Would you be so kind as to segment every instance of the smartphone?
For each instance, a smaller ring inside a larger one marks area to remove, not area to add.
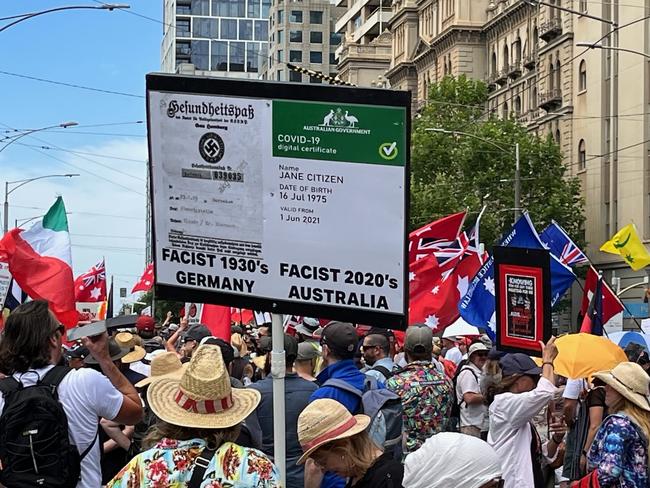
[[[67,341],[75,341],[80,339],[83,337],[90,337],[100,335],[106,331],[106,321],[100,321],[89,324],[77,327],[67,330]]]

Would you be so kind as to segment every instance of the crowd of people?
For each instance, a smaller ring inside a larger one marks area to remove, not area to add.
[[[553,364],[557,354],[554,337],[543,345],[540,365],[524,353],[499,353],[486,336],[437,338],[426,325],[410,326],[405,333],[307,317],[285,331],[286,477],[284,484],[274,458],[273,395],[270,325],[233,324],[229,341],[213,336],[206,326],[168,317],[161,324],[146,316],[73,344],[65,343],[65,331],[42,300],[19,305],[7,319],[0,340],[0,487],[167,488],[254,488],[435,488],[648,487],[650,422],[648,355],[630,350],[629,360],[584,380],[557,377]]]

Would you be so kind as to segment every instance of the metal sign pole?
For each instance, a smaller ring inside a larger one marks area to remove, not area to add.
[[[282,486],[286,486],[286,439],[285,434],[286,430],[285,423],[285,379],[286,366],[284,344],[283,315],[274,313],[272,316],[272,341],[271,364],[271,373],[273,380],[273,416],[274,438],[274,462],[280,471]]]

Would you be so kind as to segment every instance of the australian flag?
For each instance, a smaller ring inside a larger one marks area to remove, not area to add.
[[[590,262],[587,257],[571,239],[561,226],[554,221],[544,229],[544,231],[540,234],[540,238],[543,243],[555,256],[559,258],[562,263],[572,267]]]
[[[459,304],[459,311],[464,320],[473,325],[485,329],[489,336],[494,340],[496,336],[496,310],[494,272],[494,260],[491,256],[480,269],[470,285],[467,292]],[[526,212],[514,225],[510,232],[502,239],[500,246],[506,246],[536,249],[545,249],[531,221],[529,216]],[[550,257],[551,287],[551,304],[553,307],[571,285],[576,278],[570,267],[564,264],[551,253]]]

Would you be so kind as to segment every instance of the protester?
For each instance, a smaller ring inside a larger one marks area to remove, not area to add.
[[[296,359],[294,363],[294,369],[299,376],[304,379],[317,384],[317,381],[315,376],[316,372],[316,364],[320,359],[320,353],[310,343],[304,342],[298,343],[298,351]]]
[[[361,347],[364,360],[368,368],[365,372],[366,375],[371,376],[384,383],[391,376],[394,365],[393,361],[389,354],[390,352],[390,344],[388,339],[385,335],[377,333],[370,333],[365,336]]]
[[[89,354],[89,350],[79,342],[65,351],[64,356],[66,360],[68,366],[73,369],[79,369],[84,367],[84,360]]]
[[[128,332],[121,332],[115,335],[114,339],[119,347],[127,351],[127,353],[120,359],[121,363],[121,370],[127,379],[134,385],[146,377],[146,375],[138,372],[131,368],[131,365],[135,363],[139,363],[146,355],[144,348],[136,344],[136,337],[132,334]]]
[[[408,365],[388,379],[386,384],[387,388],[398,394],[402,400],[403,414],[403,428],[405,436],[403,452],[407,454],[419,448],[425,440],[435,434],[447,430],[452,408],[452,400],[453,388],[451,382],[444,374],[440,372],[432,362],[432,332],[430,328],[424,325],[415,325],[407,328],[404,346]]]
[[[143,442],[149,449],[133,458],[106,487],[114,488],[186,487],[193,476],[197,476],[201,487],[232,486],[267,488],[280,487],[279,472],[273,463],[260,451],[239,446],[233,442],[239,434],[239,424],[259,405],[260,393],[252,389],[232,389],[219,346],[203,345],[196,349],[188,366],[180,378],[168,377],[154,380],[149,387],[147,394],[149,404],[159,420]]]
[[[577,421],[585,402],[580,400],[587,387],[585,379],[568,379],[562,396],[563,408],[563,417],[568,429],[566,440],[566,449],[562,472],[562,481],[574,480],[580,478],[580,459],[582,448],[580,441],[576,439],[583,426]],[[586,420],[584,414],[582,419]]]
[[[556,392],[553,362],[558,353],[553,336],[542,349],[543,368],[539,368],[530,357],[522,353],[507,354],[501,360],[502,380],[498,385],[490,387],[488,393],[489,413],[489,424],[488,443],[495,449],[502,463],[504,484],[505,488],[541,488],[544,484],[542,469],[542,457],[552,462],[556,457],[558,445],[562,442],[564,430],[559,433],[554,429],[549,441],[542,444],[538,434],[531,421],[553,398]]]
[[[584,407],[581,411],[579,422],[583,427],[583,431],[578,436],[580,452],[580,475],[572,479],[576,479],[586,474],[587,461],[586,454],[589,450],[601,425],[603,420],[607,415],[605,384],[601,379],[593,378],[593,386],[589,390],[584,401]],[[584,425],[581,417],[585,418]]]
[[[398,488],[402,486],[403,468],[400,462],[393,459],[389,454],[385,453],[371,441],[366,430],[371,421],[368,416],[361,414],[353,416],[341,403],[331,399],[318,399],[307,406],[298,418],[298,437],[304,453],[297,463],[302,464],[309,459],[324,472],[333,472],[347,480],[346,488]],[[316,488],[318,484],[305,484],[305,488]]]
[[[403,484],[404,488],[498,488],[501,482],[502,470],[501,463],[494,449],[485,442],[472,436],[449,432],[437,434],[426,440],[420,448],[407,456],[405,460]]]
[[[315,365],[314,370],[317,374],[322,370],[324,366],[322,358],[322,350],[320,342],[324,328],[321,327],[319,319],[308,317],[303,317],[302,322],[296,326],[296,334],[299,344],[304,342],[309,344],[316,350],[317,354],[316,364]]]
[[[597,373],[593,376],[605,383],[605,401],[610,415],[605,419],[597,433],[587,455],[587,467],[591,477],[596,479],[600,488],[619,487],[647,487],[650,479],[648,469],[648,441],[650,437],[650,426],[649,379],[644,369],[636,363],[623,362],[611,370]]]
[[[293,365],[298,352],[298,344],[295,338],[285,334],[284,343],[286,367],[284,392],[285,402],[285,422],[287,485],[289,487],[302,488],[304,481],[304,466],[295,464],[302,454],[302,450],[298,441],[297,424],[299,415],[308,404],[311,394],[318,388],[316,384],[300,377],[297,373],[293,372]],[[274,456],[273,401],[273,378],[269,376],[249,386],[261,393],[261,401],[251,415],[260,426],[262,434],[262,451],[270,457]]]
[[[201,342],[201,345],[206,344],[219,346],[221,350],[223,360],[230,377],[231,386],[234,388],[244,388],[244,384],[238,379],[232,376],[232,364],[235,358],[235,350],[233,346],[224,340],[214,336],[204,338]]]
[[[468,352],[468,361],[466,365],[462,366],[456,374],[456,381],[455,393],[460,412],[460,431],[465,434],[481,438],[486,437],[488,429],[485,400],[481,392],[480,384],[483,373],[482,369],[487,359],[488,349],[483,343],[478,342],[471,345]]]
[[[155,335],[156,324],[153,317],[145,315],[140,315],[137,319],[135,324],[137,333],[143,339],[152,339]],[[168,319],[170,313],[168,311]],[[163,324],[166,325],[167,321]]]
[[[463,354],[458,346],[456,341],[456,337],[451,336],[451,337],[442,337],[442,342],[444,355],[444,359],[452,361],[457,365],[461,362],[463,358]]]
[[[81,463],[81,478],[76,488],[96,488],[101,485],[100,450],[98,441],[98,418],[102,417],[123,424],[133,425],[142,418],[141,402],[135,389],[114,364],[108,352],[108,336],[104,334],[84,339],[83,343],[97,363],[103,374],[88,368],[69,370],[54,389],[67,419],[70,440],[82,456]],[[38,383],[55,384],[49,378],[65,371],[53,367],[61,361],[62,336],[65,330],[48,309],[47,301],[35,300],[18,306],[6,320],[0,343],[0,369],[14,379],[4,379],[0,388],[29,387]],[[1,459],[4,468],[0,476],[1,482],[7,486],[13,486],[6,481],[12,477],[12,459]],[[11,402],[11,396],[0,398],[0,407],[4,416],[5,401]],[[43,478],[48,475],[42,465],[38,477]],[[48,452],[47,456],[57,458],[62,452]],[[57,465],[51,468],[56,471],[72,467]],[[24,412],[25,418],[29,419],[30,412]],[[19,474],[24,478],[28,471]]]

